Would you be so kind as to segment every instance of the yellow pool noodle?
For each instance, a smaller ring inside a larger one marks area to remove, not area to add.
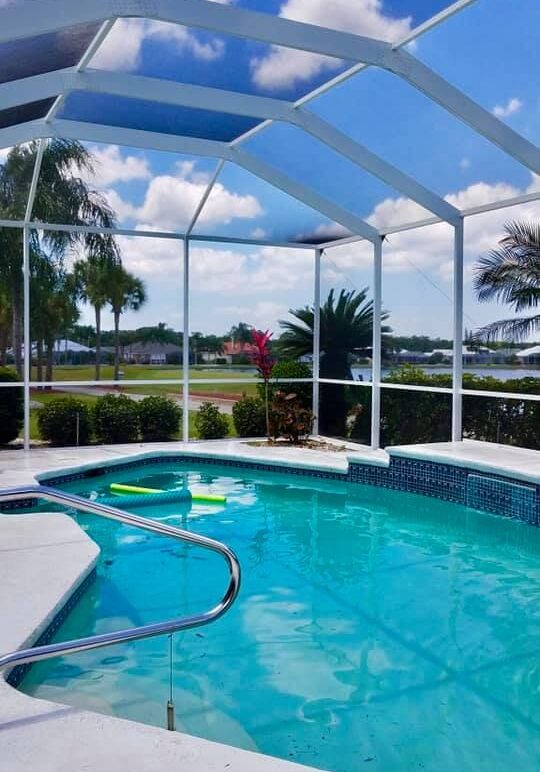
[[[201,502],[218,504],[219,503],[226,503],[226,497],[221,495],[203,494],[192,494],[192,500]]]
[[[111,491],[121,493],[154,494],[161,493],[165,492],[163,490],[130,485],[125,484],[111,483],[110,486]]]

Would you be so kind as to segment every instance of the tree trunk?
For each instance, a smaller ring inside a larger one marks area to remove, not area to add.
[[[120,313],[114,310],[114,324],[115,346],[114,369],[114,379],[119,381],[120,349],[119,326],[120,322]]]
[[[46,340],[46,372],[45,377],[46,381],[53,381],[53,367],[54,345],[54,338],[51,340]],[[53,387],[49,386],[48,385],[47,390],[49,390]]]
[[[36,381],[43,381],[43,360],[44,350],[43,339],[39,338],[36,343],[37,370],[36,377]]]
[[[101,368],[101,308],[98,306],[94,306],[95,315],[96,331],[96,352],[95,375],[95,380],[100,380]]]
[[[12,335],[12,339],[14,362],[15,368],[18,376],[22,381],[23,377],[22,338],[23,340],[23,312],[19,289],[15,281],[13,289],[13,297],[12,320],[13,326]]]

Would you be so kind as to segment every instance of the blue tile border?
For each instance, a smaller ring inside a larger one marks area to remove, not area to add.
[[[56,633],[84,594],[95,580],[97,575],[97,569],[95,566],[71,595],[46,628],[32,645],[33,647],[49,644]],[[33,663],[27,663],[15,667],[9,671],[6,679],[7,683],[16,688],[20,685],[25,676],[33,665]]]
[[[217,466],[254,471],[271,472],[310,478],[355,483],[414,493],[460,504],[491,513],[515,518],[532,525],[540,526],[540,485],[525,482],[503,475],[481,471],[452,464],[391,455],[388,467],[351,460],[346,473],[239,459],[173,453],[99,466],[89,469],[48,478],[44,483],[54,487],[70,482],[104,475],[112,469],[119,471],[151,465],[176,463],[185,466]],[[31,507],[35,502],[30,499],[3,507],[14,508]],[[482,487],[480,494],[479,483],[472,478],[480,478]],[[471,485],[476,487],[477,494],[471,493]],[[505,486],[515,486],[510,489]]]

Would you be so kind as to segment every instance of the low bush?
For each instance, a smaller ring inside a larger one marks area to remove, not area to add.
[[[3,386],[0,390],[0,445],[4,445],[17,438],[23,425],[24,415],[24,404],[23,389],[20,387],[8,388]],[[17,382],[18,379],[15,373],[5,368],[0,368],[0,381],[5,382]]]
[[[311,434],[314,416],[312,411],[304,406],[296,394],[279,391],[275,393],[270,412],[271,431],[275,439],[282,437],[288,439],[291,443],[297,444]]]
[[[165,441],[173,439],[178,435],[180,422],[182,418],[182,409],[167,397],[157,395],[146,397],[138,403],[139,420],[140,430],[142,440],[146,442],[159,441]]]
[[[210,402],[205,402],[200,407],[196,413],[194,421],[197,434],[200,439],[220,439],[226,436],[229,432],[229,422],[227,416],[221,413],[216,405]]]
[[[275,363],[272,370],[271,378],[280,381],[277,383],[270,383],[268,387],[268,395],[269,403],[272,403],[275,394],[279,391],[283,391],[287,393],[295,393],[300,403],[306,408],[312,408],[312,395],[313,391],[311,383],[291,383],[288,379],[312,379],[312,370],[307,364],[293,360],[282,360]],[[264,384],[260,382],[257,386],[259,396],[264,402]]]
[[[104,444],[125,443],[137,441],[139,432],[139,412],[137,403],[125,395],[108,394],[98,398],[94,406],[93,413],[95,434],[97,441]]]
[[[266,435],[266,422],[264,401],[261,398],[244,396],[241,400],[234,404],[232,410],[233,420],[236,432],[239,437],[257,437]]]
[[[42,439],[47,441],[54,446],[67,446],[86,445],[90,442],[92,431],[91,411],[85,403],[75,398],[68,397],[54,399],[42,406],[39,410],[37,419],[39,432]]]

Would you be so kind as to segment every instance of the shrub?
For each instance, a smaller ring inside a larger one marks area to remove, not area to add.
[[[182,409],[178,406],[169,398],[162,396],[149,396],[138,402],[139,419],[141,436],[144,441],[164,441],[172,439],[177,436],[182,415]]]
[[[288,393],[284,391],[278,391],[274,396],[271,408],[270,417],[271,428],[274,438],[284,437],[294,444],[298,444],[301,440],[306,438],[311,433],[313,422],[313,412],[308,408],[304,407],[295,393]]]
[[[243,396],[241,400],[234,404],[232,411],[234,424],[236,432],[239,437],[257,437],[266,435],[266,427],[265,406],[263,400],[256,397]]]
[[[97,399],[94,408],[94,425],[96,438],[100,443],[109,444],[137,441],[139,430],[139,414],[138,405],[126,395],[108,394]]]
[[[91,412],[87,405],[80,400],[71,397],[54,399],[41,407],[38,413],[38,427],[41,438],[56,446],[64,446],[87,445],[91,438],[92,427],[91,422]]]
[[[219,408],[211,402],[205,402],[200,407],[195,416],[195,428],[200,439],[220,439],[226,436],[229,432],[229,423],[228,418],[224,414],[220,413]]]
[[[452,396],[440,393],[392,391],[382,389],[381,398],[381,442],[383,446],[443,441],[448,441],[451,433]],[[472,395],[463,397],[463,435],[467,438],[540,449],[540,403],[531,401],[501,397],[477,397]],[[479,376],[467,373],[463,377],[464,389],[514,393],[540,393],[540,378],[526,378],[504,381],[488,376]],[[427,374],[419,368],[405,366],[385,377],[384,382],[451,388],[452,383],[451,374]],[[357,401],[362,408],[351,432],[351,438],[368,444],[371,410],[371,396],[368,389],[359,389]]]
[[[0,445],[6,444],[17,438],[18,434],[22,427],[24,418],[24,404],[23,389],[19,387],[10,388],[4,387],[0,389]],[[18,379],[16,374],[6,368],[0,368],[0,381],[5,382],[17,382]]]
[[[268,389],[269,401],[272,402],[275,394],[279,391],[284,391],[288,393],[295,393],[300,403],[307,408],[311,408],[312,404],[312,384],[308,383],[293,383],[287,382],[287,379],[312,379],[312,370],[307,364],[293,360],[283,360],[275,363],[272,370],[272,379],[278,379],[280,383],[270,383]],[[264,400],[264,384],[259,383],[257,386],[258,393],[261,399]]]

